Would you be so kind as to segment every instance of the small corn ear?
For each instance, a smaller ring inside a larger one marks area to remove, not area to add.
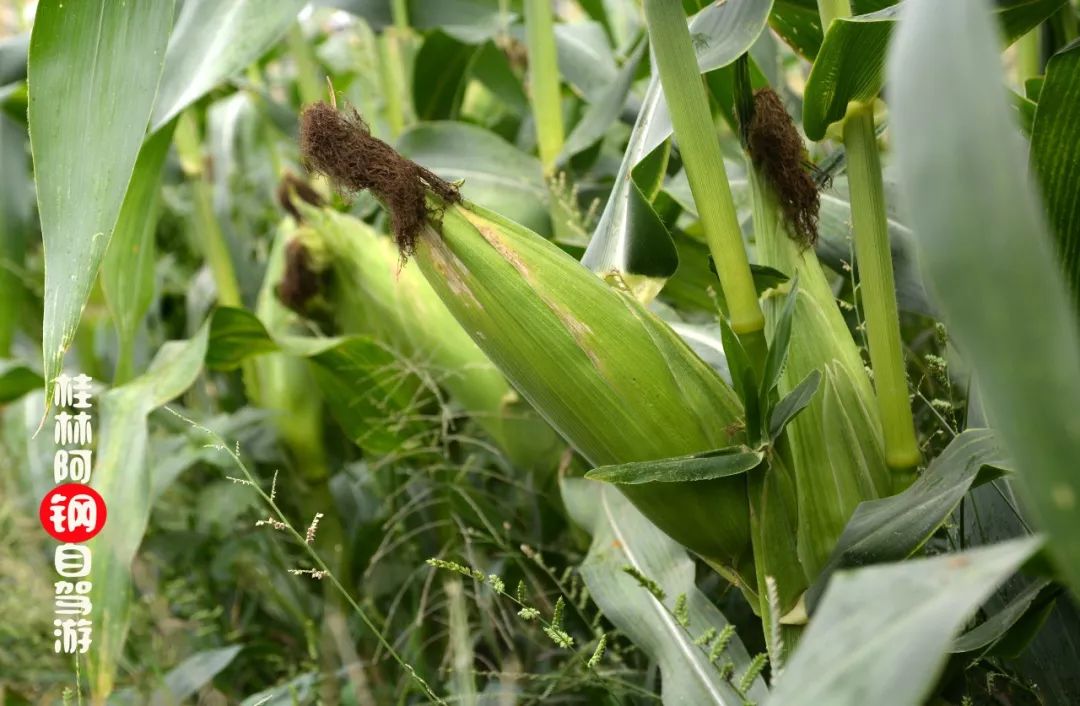
[[[786,428],[798,503],[798,555],[811,582],[826,562],[850,515],[860,502],[889,494],[891,481],[884,457],[883,439],[871,384],[859,353],[813,249],[803,248],[790,237],[774,192],[751,165],[754,227],[760,262],[799,279],[788,361],[778,388],[784,396],[814,369],[822,372],[821,388],[807,409]],[[770,338],[784,302],[781,297],[768,297],[764,305]]]

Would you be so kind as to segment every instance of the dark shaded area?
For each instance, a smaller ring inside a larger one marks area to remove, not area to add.
[[[275,292],[280,302],[290,309],[303,315],[306,311],[308,303],[322,291],[324,275],[313,268],[310,255],[304,245],[298,240],[294,239],[287,244],[285,254],[285,269],[281,280],[275,288]]]
[[[287,171],[276,189],[276,198],[281,208],[287,212],[299,223],[303,222],[302,215],[293,200],[297,198],[313,206],[318,207],[323,206],[323,199],[306,181]]]
[[[417,236],[428,219],[438,220],[439,215],[427,208],[426,195],[428,189],[448,204],[460,202],[460,194],[455,186],[401,155],[389,145],[371,135],[369,127],[354,109],[341,113],[324,101],[307,107],[301,116],[300,135],[300,148],[305,167],[311,171],[324,174],[342,191],[353,193],[369,189],[390,212],[392,231],[403,260],[413,253]]]
[[[746,134],[747,146],[754,164],[777,195],[790,234],[804,247],[814,246],[818,235],[818,215],[820,202],[817,185],[806,167],[806,157],[801,137],[796,126],[784,107],[778,95],[770,89],[766,88],[754,92],[754,109]]]

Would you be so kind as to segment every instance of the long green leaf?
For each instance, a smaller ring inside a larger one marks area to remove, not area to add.
[[[611,125],[620,115],[633,82],[639,65],[647,47],[647,42],[640,40],[637,47],[620,69],[614,80],[597,99],[587,109],[581,119],[567,137],[559,157],[559,163],[563,164],[572,156],[583,151],[602,139]]]
[[[774,690],[768,706],[801,706],[807,704],[828,704],[832,706],[916,706],[924,702],[944,664],[952,638],[985,598],[1038,549],[1040,541],[1028,538],[959,554],[845,572],[835,577],[796,652]]]
[[[969,429],[954,439],[910,487],[896,495],[859,504],[844,530],[826,566],[808,594],[808,603],[812,609],[832,573],[838,569],[904,559],[919,548],[950,516],[984,467],[1008,468],[1010,464],[997,435],[989,429]]]
[[[22,311],[29,301],[24,284],[18,275],[23,263],[34,228],[33,207],[33,179],[30,167],[28,141],[25,128],[0,113],[0,357],[10,355],[17,328],[23,318]]]
[[[732,447],[724,449],[680,457],[622,464],[596,468],[586,474],[587,478],[619,485],[632,485],[644,483],[682,483],[716,479],[745,473],[757,467],[764,458],[764,453],[741,447]]]
[[[247,66],[259,57],[278,39],[283,36],[304,4],[305,0],[239,0],[228,2],[213,0],[187,0],[183,4],[168,44],[160,88],[151,121],[151,130],[156,131],[221,82]]]
[[[1019,486],[1037,524],[1049,534],[1048,550],[1072,590],[1080,591],[1080,531],[1076,522],[1080,480],[1074,460],[1080,457],[1080,375],[1076,375],[1080,351],[1075,309],[1057,263],[1034,190],[1027,176],[1023,147],[1005,98],[998,58],[996,29],[982,0],[955,0],[943,5],[933,0],[913,0],[894,43],[890,66],[898,165],[920,248],[921,265],[938,301],[953,340],[972,365],[991,425],[999,430],[1017,465]]]
[[[214,311],[207,355],[207,366],[213,369],[234,369],[252,357],[279,351],[311,362],[313,374],[332,414],[352,441],[372,453],[385,454],[402,448],[419,445],[426,426],[416,415],[416,408],[430,400],[414,372],[408,370],[398,355],[374,339],[361,336],[338,338],[271,337],[261,322],[251,313],[242,309],[221,307]]]
[[[101,284],[119,339],[119,361],[114,385],[125,382],[132,372],[134,344],[139,325],[154,299],[155,234],[162,169],[172,137],[172,130],[166,129],[157,132],[146,141],[139,153],[114,233],[102,265]]]
[[[29,49],[29,121],[46,268],[43,344],[47,399],[51,396],[52,382],[62,369],[65,352],[73,338],[97,271],[116,225],[158,89],[173,12],[172,2],[92,3],[45,0],[39,4]]]
[[[94,560],[91,598],[95,617],[94,648],[90,653],[90,681],[93,694],[102,700],[112,691],[128,628],[131,597],[130,566],[145,533],[151,510],[151,470],[147,455],[147,417],[151,411],[183,393],[195,380],[202,366],[209,337],[208,323],[191,340],[169,343],[162,347],[147,372],[126,385],[114,388],[99,399],[100,441],[96,452],[92,484],[112,510],[108,522],[90,545]]]
[[[900,14],[907,3],[864,15],[837,19],[827,31],[806,85],[803,118],[806,135],[812,140],[822,140],[829,125],[843,118],[850,101],[865,101],[876,97],[883,85],[886,53],[891,33]],[[1064,4],[1064,0],[1011,0],[997,6],[997,15],[1007,43],[1011,43],[1050,16]]]
[[[629,502],[613,490],[578,479],[564,479],[561,485],[563,499],[574,522],[592,535],[592,543],[580,570],[591,597],[610,621],[658,664],[661,672],[662,696],[665,704],[707,704],[741,706],[744,701],[730,683],[722,677],[718,667],[730,658],[737,676],[745,672],[750,656],[737,637],[732,640],[716,665],[709,662],[707,647],[695,645],[693,640],[711,628],[721,630],[729,623],[695,584],[693,563],[683,548],[657,529]],[[666,606],[623,570],[629,565],[658,584],[667,595]],[[685,595],[690,625],[683,627],[673,615],[674,603],[679,595]],[[767,693],[763,679],[757,678],[746,697],[762,702]]]
[[[1040,93],[1031,134],[1031,162],[1042,191],[1050,227],[1057,240],[1058,251],[1068,284],[1072,287],[1074,303],[1080,306],[1080,41],[1076,41],[1050,59],[1046,71],[1046,78]]]

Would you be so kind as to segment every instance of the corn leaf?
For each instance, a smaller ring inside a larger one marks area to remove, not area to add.
[[[1080,68],[1080,40],[1053,56],[1047,66],[1045,81],[1040,91],[1031,132],[1031,162],[1041,188],[1050,228],[1057,240],[1058,251],[1068,284],[1072,287],[1074,303],[1080,305]]]
[[[116,226],[102,265],[101,284],[118,335],[121,360],[126,360],[127,370],[118,370],[121,379],[130,375],[135,338],[140,324],[152,302],[154,293],[155,233],[162,169],[172,139],[172,129],[163,129],[154,134],[143,144],[135,165],[130,186],[125,197]]]
[[[897,19],[907,3],[864,15],[837,19],[827,31],[806,84],[803,118],[804,129],[811,140],[821,140],[830,124],[843,119],[850,101],[867,101],[877,96],[883,86],[886,52],[890,37]],[[997,15],[1007,43],[1011,43],[1053,14],[1063,5],[1065,0],[1010,0],[997,5]]]
[[[658,530],[628,502],[612,489],[569,477],[560,483],[563,497],[572,520],[592,535],[592,543],[580,570],[591,597],[610,621],[658,664],[661,672],[662,697],[665,704],[709,704],[741,706],[745,701],[727,680],[722,678],[719,669],[728,659],[733,663],[735,676],[744,673],[751,657],[736,636],[714,665],[708,658],[709,647],[694,644],[694,640],[711,628],[721,630],[729,623],[694,583],[694,564],[682,548]],[[658,584],[667,596],[663,604],[623,570],[628,565]],[[678,595],[686,595],[689,623],[684,628],[672,613]],[[762,702],[767,694],[764,681],[758,677],[746,697]]]
[[[1062,590],[1059,586],[1053,585],[1047,580],[1033,582],[1020,592],[1004,607],[976,626],[958,636],[949,650],[955,654],[992,651],[999,644],[1008,644],[1014,648],[1018,638],[1026,637],[1025,645],[1031,636],[1030,623],[1035,621],[1035,632],[1040,626]],[[1016,633],[1028,633],[1021,636]]]
[[[39,4],[30,43],[28,71],[30,90],[28,115],[46,268],[43,344],[47,400],[51,398],[52,382],[61,371],[65,352],[74,337],[81,313],[117,222],[158,88],[173,12],[171,0],[152,3],[88,3],[45,0]]]
[[[464,95],[465,86],[469,78],[469,67],[479,47],[461,42],[440,30],[436,30],[426,37],[415,58],[412,86],[412,101],[418,118],[427,121],[447,120],[456,118]]]
[[[128,628],[131,597],[130,566],[145,533],[151,510],[151,471],[147,453],[147,417],[151,411],[183,393],[195,380],[201,369],[209,337],[208,323],[191,340],[171,342],[161,348],[147,372],[129,383],[112,389],[99,399],[100,439],[95,457],[92,485],[114,511],[109,516],[109,521],[89,545],[94,559],[91,599],[95,613],[94,649],[89,654],[91,690],[102,701],[112,690]]]
[[[283,0],[272,2],[264,0],[238,0],[234,2],[219,2],[215,0],[191,0],[183,3],[169,41],[160,88],[151,121],[151,131],[156,131],[221,82],[246,67],[264,53],[277,40],[282,37],[304,4],[304,0]]]
[[[573,156],[587,149],[602,139],[613,122],[619,118],[637,72],[638,67],[647,47],[647,41],[641,39],[636,48],[620,69],[614,80],[604,91],[586,110],[584,114],[567,137],[559,157],[558,164],[564,164]]]
[[[765,453],[742,447],[732,447],[713,451],[680,457],[600,467],[587,472],[586,478],[621,485],[631,485],[654,482],[694,482],[738,475],[756,468],[764,460]]]
[[[1080,495],[1080,476],[1073,461],[1080,456],[1080,377],[1076,373],[1080,344],[1073,302],[1056,259],[1025,164],[1024,150],[1004,95],[994,23],[980,0],[956,0],[945,5],[928,0],[913,0],[894,43],[890,66],[898,165],[920,251],[920,261],[956,346],[972,365],[991,426],[998,429],[1018,468],[1018,486],[1037,526],[1048,534],[1048,551],[1071,589],[1080,592],[1080,535],[1075,518]],[[942,161],[940,145],[949,145],[950,159]]]
[[[426,427],[417,416],[417,409],[430,400],[415,373],[409,370],[398,355],[373,339],[361,336],[317,339],[292,336],[272,338],[258,319],[246,310],[222,307],[214,311],[206,364],[212,369],[233,369],[253,356],[277,352],[310,360],[314,376],[334,417],[355,444],[373,453],[384,454],[409,446],[417,446]]]
[[[810,373],[773,407],[769,419],[768,432],[769,440],[775,442],[786,427],[796,416],[810,404],[820,385],[822,376],[820,371],[815,370]]]
[[[821,595],[831,574],[838,569],[904,559],[919,548],[951,515],[971,486],[986,469],[985,480],[1010,467],[1010,462],[996,433],[987,429],[970,429],[956,437],[911,486],[899,494],[861,503],[848,522],[819,578],[807,594],[808,605],[812,608]]]
[[[0,360],[0,404],[5,404],[18,399],[31,390],[41,385],[44,381],[40,375],[19,361],[15,360]]]
[[[841,573],[835,577],[790,663],[786,667],[768,703],[772,706],[792,706],[825,702],[833,706],[918,706],[928,696],[946,660],[946,653],[956,632],[989,594],[1035,552],[1041,541],[1028,538],[963,553]]]
[[[0,357],[8,356],[20,321],[23,317],[23,309],[28,303],[24,284],[15,272],[23,265],[31,236],[35,229],[33,209],[33,179],[31,174],[27,134],[24,127],[0,113],[0,263],[0,292],[5,293],[0,299]],[[23,59],[25,69],[25,44]]]

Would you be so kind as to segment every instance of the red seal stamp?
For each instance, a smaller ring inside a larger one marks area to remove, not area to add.
[[[39,518],[44,529],[54,538],[63,543],[79,543],[87,541],[96,535],[104,526],[107,516],[106,505],[99,493],[88,485],[77,483],[68,483],[57,486],[48,492],[42,500],[39,507]]]

